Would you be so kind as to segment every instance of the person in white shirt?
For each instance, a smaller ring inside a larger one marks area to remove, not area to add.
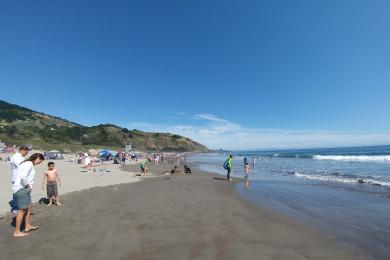
[[[30,222],[31,206],[31,196],[32,186],[34,182],[35,172],[34,166],[40,164],[44,159],[43,154],[39,153],[35,153],[28,158],[28,159],[21,162],[17,170],[12,187],[16,204],[18,208],[18,213],[16,217],[16,227],[14,233],[14,237],[23,237],[28,235],[27,232],[38,229],[38,226],[32,226]],[[25,227],[24,232],[21,232],[20,228],[24,217],[25,223]]]
[[[88,172],[92,172],[92,160],[90,156],[88,155],[90,154],[85,153],[85,156],[84,161],[85,167]]]
[[[17,170],[21,162],[25,160],[24,156],[25,157],[28,154],[29,150],[30,149],[26,146],[22,146],[18,149],[20,150],[12,156],[10,160],[11,170],[11,184],[13,184]],[[12,206],[11,210],[13,213],[17,213],[17,209],[15,201],[15,200],[13,197],[11,208]]]

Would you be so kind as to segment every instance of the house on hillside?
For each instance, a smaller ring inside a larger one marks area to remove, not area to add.
[[[127,143],[125,146],[125,152],[129,154],[130,154],[131,150],[132,152],[132,147],[130,143]]]

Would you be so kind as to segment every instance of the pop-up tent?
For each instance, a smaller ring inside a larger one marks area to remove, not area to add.
[[[101,150],[98,152],[98,156],[101,157],[103,157],[111,155],[110,151],[106,150]]]
[[[64,159],[64,158],[61,152],[60,152],[56,150],[52,150],[44,153],[46,159],[51,159],[52,161],[52,159],[56,160],[60,159]]]
[[[107,150],[100,150],[98,153],[98,157],[102,158],[104,160],[109,160],[112,156],[113,158],[113,153],[112,155],[111,151]]]
[[[108,160],[113,157],[116,157],[114,156],[118,153],[116,151],[104,150],[100,150],[98,153],[98,157],[102,158],[106,160]]]

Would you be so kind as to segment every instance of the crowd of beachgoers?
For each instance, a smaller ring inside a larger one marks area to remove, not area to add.
[[[21,237],[27,236],[30,232],[39,228],[31,224],[30,220],[32,204],[32,191],[37,185],[37,176],[40,176],[42,180],[42,190],[46,189],[46,203],[49,207],[54,204],[60,206],[61,204],[58,192],[62,184],[64,174],[68,175],[73,172],[78,168],[80,173],[108,173],[115,171],[121,166],[128,165],[139,165],[139,172],[134,176],[144,176],[149,175],[148,168],[149,164],[155,165],[166,164],[170,161],[179,164],[181,160],[185,158],[188,154],[172,153],[153,153],[118,150],[120,151],[100,150],[92,149],[75,153],[69,153],[65,154],[55,150],[47,151],[33,151],[31,146],[10,147],[4,146],[1,149],[0,159],[2,169],[8,167],[10,173],[8,182],[9,190],[9,196],[4,198],[9,202],[11,212],[15,217],[15,226],[14,237]],[[36,169],[44,161],[49,161],[44,167],[42,176],[38,173]],[[74,186],[79,185],[82,174],[75,181]],[[176,164],[170,173],[173,173],[178,169]],[[122,183],[124,179],[114,181],[114,183]],[[81,188],[70,188],[70,190],[77,190]],[[86,186],[93,187],[93,183]],[[106,184],[111,184],[112,180]],[[66,176],[65,179],[70,178]]]
[[[12,206],[13,214],[8,213],[0,223],[0,259],[38,257],[38,259],[62,255],[69,259],[94,259],[98,258],[125,259],[159,259],[162,254],[168,259],[186,259],[190,256],[197,258],[230,259],[225,253],[236,259],[241,255],[245,259],[250,259],[255,255],[265,259],[294,259],[298,251],[300,256],[308,256],[312,259],[359,259],[317,232],[242,200],[230,184],[239,184],[239,180],[232,181],[230,174],[232,170],[232,160],[231,156],[219,165],[225,168],[227,175],[224,179],[196,168],[192,175],[186,157],[190,154],[176,153],[149,153],[120,151],[106,156],[100,151],[84,151],[77,153],[54,155],[53,151],[46,152],[38,151],[22,146],[14,149],[13,153],[1,153],[0,171],[7,174],[0,174],[0,211],[9,211]],[[13,240],[21,237],[26,237],[23,251]],[[242,172],[247,176],[251,173],[248,159]],[[231,242],[230,234],[234,234],[239,238]],[[116,250],[105,250],[115,245]],[[67,247],[56,246],[56,242]],[[46,250],[40,250],[46,246]]]

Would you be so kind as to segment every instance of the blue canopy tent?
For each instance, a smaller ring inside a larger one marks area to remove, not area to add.
[[[104,160],[110,160],[110,158],[115,157],[115,155],[118,153],[115,151],[105,150],[101,150],[98,152],[98,156]]]
[[[110,152],[111,151],[106,150],[102,150],[98,152],[98,156],[104,160],[109,160],[112,155]]]

